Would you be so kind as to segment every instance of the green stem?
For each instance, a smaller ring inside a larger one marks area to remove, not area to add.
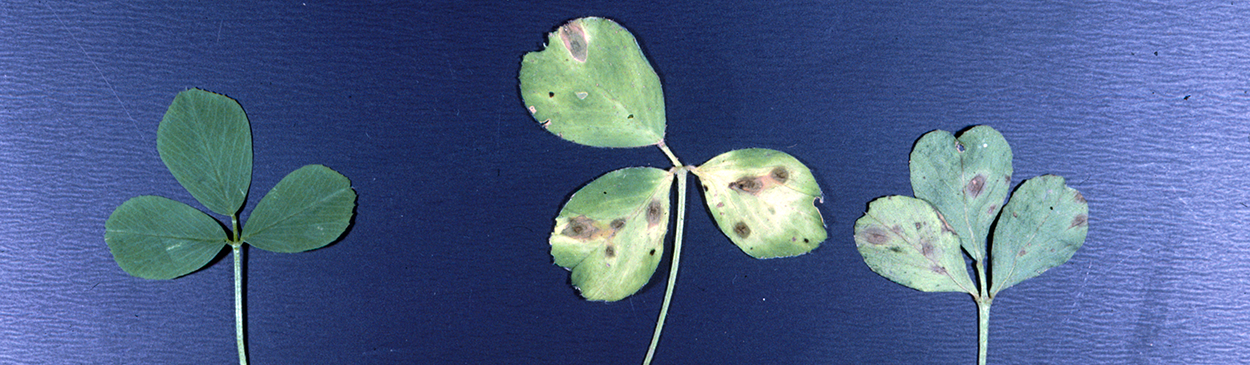
[[[652,340],[643,364],[648,365],[651,361],[658,344],[671,300],[677,276],[681,251],[685,211],[685,202],[687,170],[678,164],[673,170],[676,175],[678,184],[678,197],[676,229],[674,240],[674,251],[666,291],[661,310],[654,332]],[[674,162],[678,163],[669,150],[661,144],[661,148],[667,153]]]
[[[239,226],[236,214],[232,217],[232,238],[229,244],[232,248],[232,252],[234,267],[234,288],[236,331],[236,341],[240,365],[247,365],[247,360],[245,344],[244,331],[242,284],[242,248],[243,244],[239,239]]]
[[[234,265],[234,284],[236,331],[236,339],[240,365],[247,365],[247,360],[244,336],[243,320],[242,288],[242,262],[241,258],[242,252],[242,243],[231,243],[232,249]]]
[[[978,365],[986,365],[989,329],[989,316],[992,299],[989,295],[983,295],[977,301],[979,324],[979,348]]]
[[[666,155],[670,160],[673,164],[674,167],[679,167],[679,168],[683,166],[679,160],[671,151],[666,145],[662,139],[657,145]],[[681,197],[683,193],[679,192],[679,197]],[[683,174],[685,172],[680,172]]]

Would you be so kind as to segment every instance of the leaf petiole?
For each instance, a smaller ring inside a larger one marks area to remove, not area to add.
[[[685,201],[687,170],[678,164],[672,169],[677,178],[678,190],[677,217],[674,241],[674,251],[666,290],[660,314],[658,318],[651,343],[644,361],[644,365],[649,365],[657,347],[666,317],[667,311],[671,302],[671,297],[675,286],[679,265],[682,244],[685,210]],[[661,143],[661,147],[670,157],[677,164],[677,160],[667,148]]]

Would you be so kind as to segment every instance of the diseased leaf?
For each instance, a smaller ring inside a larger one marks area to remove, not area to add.
[[[911,181],[915,197],[928,201],[938,208],[961,239],[961,245],[974,260],[981,261],[985,256],[985,239],[1011,187],[1012,161],[1011,149],[1001,134],[989,126],[977,126],[962,133],[958,140],[949,132],[939,130],[925,134],[916,144],[910,156]]]
[[[243,110],[236,101],[225,96],[198,89],[191,89],[178,93],[158,127],[157,147],[162,160],[178,182],[202,204],[210,210],[222,215],[231,216],[237,213],[245,200],[251,180],[253,151],[249,123]]]
[[[259,202],[243,228],[242,240],[258,248],[275,252],[300,252],[323,247],[338,238],[350,223],[355,205],[356,195],[347,178],[327,167],[313,164],[304,166],[292,172],[285,177]]]
[[[754,148],[731,151],[715,157],[703,165],[690,171],[700,178],[708,207],[722,232],[747,254],[757,258],[771,258],[801,255],[814,249],[825,240],[827,233],[820,213],[813,203],[821,198],[821,191],[809,169],[795,158],[783,152],[766,149]]]
[[[589,17],[572,20],[549,35],[544,51],[530,52],[524,56],[519,74],[521,94],[526,107],[543,128],[564,139],[581,144],[599,147],[637,147],[657,144],[663,139],[666,126],[663,95],[659,79],[629,31],[609,19]]]
[[[1048,269],[1062,264],[1071,258],[1084,243],[1088,230],[1088,205],[1084,197],[1076,190],[1066,186],[1062,177],[1053,175],[1043,175],[1026,181],[1014,192],[995,229],[992,250],[992,281],[991,296],[1022,281],[1039,275]]]
[[[205,265],[222,250],[227,243],[227,236],[219,222],[206,214],[186,204],[157,196],[139,196],[126,201],[113,212],[105,223],[105,240],[115,260],[122,269],[133,276],[148,279],[172,279],[197,270]]]
[[[967,272],[957,236],[946,223],[939,212],[929,203],[919,199],[903,196],[888,196],[870,202],[868,210],[855,224],[855,243],[866,263],[873,271],[900,284],[922,291],[933,292],[965,292],[976,295],[977,290]]]
[[[669,223],[669,196],[674,176],[671,172],[652,168],[626,168],[611,172],[598,178],[576,192],[561,210],[550,238],[551,253],[556,264],[572,271],[571,281],[585,299],[592,300],[616,301],[633,294],[648,282],[663,255],[664,239]]]

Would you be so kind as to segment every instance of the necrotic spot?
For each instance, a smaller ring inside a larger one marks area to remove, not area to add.
[[[614,220],[610,223],[610,227],[614,230],[619,230],[624,227],[625,223],[625,219],[617,219],[615,220]]]
[[[743,222],[737,222],[733,228],[735,234],[742,238],[747,238],[751,233],[750,228]]]
[[[565,229],[560,233],[566,236],[584,240],[588,239],[596,234],[598,230],[594,225],[594,221],[588,217],[582,216],[571,218]]]
[[[974,198],[978,197],[982,192],[984,185],[986,179],[984,175],[977,174],[972,180],[968,182],[966,187],[966,191],[969,197]]]
[[[1086,200],[1081,193],[1077,192],[1076,193],[1074,199],[1077,202],[1082,204],[1086,204],[1087,202]]]
[[[864,230],[861,234],[862,239],[872,244],[877,245],[881,245],[886,243],[889,241],[889,237],[884,230],[877,227],[872,227]]]
[[[733,190],[744,192],[750,194],[755,194],[762,189],[762,185],[758,178],[752,177],[744,177],[734,182],[730,183],[728,187]]]
[[[613,258],[615,255],[615,251],[614,246],[610,245],[607,245],[605,249],[605,257],[609,258]]]
[[[1075,227],[1087,225],[1087,215],[1083,214],[1075,216],[1072,221],[1069,228],[1075,228]]]
[[[653,200],[648,206],[646,216],[647,221],[649,226],[654,226],[660,224],[662,219],[663,211],[663,207],[658,200]]]
[[[787,181],[788,177],[788,172],[783,166],[779,166],[774,168],[771,172],[771,176],[780,183],[783,184]]]

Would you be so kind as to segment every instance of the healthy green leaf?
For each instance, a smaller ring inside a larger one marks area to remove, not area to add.
[[[1011,149],[1001,134],[989,126],[977,126],[962,133],[957,141],[949,132],[938,130],[926,134],[916,143],[910,158],[911,181],[915,197],[926,200],[938,208],[961,239],[961,245],[975,261],[981,261],[985,256],[985,239],[1011,187],[1012,161]]]
[[[991,296],[1022,281],[1036,276],[1050,268],[1060,265],[1070,259],[1084,243],[1088,230],[1088,205],[1084,197],[1076,190],[1066,186],[1062,177],[1053,175],[1044,175],[1026,181],[1014,192],[995,229],[992,250],[992,267],[993,272]]]
[[[923,200],[904,196],[888,196],[871,201],[867,212],[855,223],[855,243],[868,266],[875,272],[898,283],[918,290],[930,292],[965,292],[976,295],[977,291],[965,268],[966,264],[960,251],[959,239],[935,207]]]
[[[666,126],[663,95],[659,79],[629,31],[609,19],[588,17],[572,20],[549,35],[547,47],[542,51],[530,52],[524,56],[519,76],[522,99],[534,118],[547,130],[564,139],[581,144],[599,147],[637,147],[657,144],[663,139]]]
[[[253,151],[249,123],[243,110],[236,101],[225,96],[197,89],[189,89],[178,94],[158,127],[157,148],[164,163],[180,184],[190,192],[197,200],[211,211],[227,216],[236,215],[245,200],[251,180]]]
[[[827,233],[820,213],[814,205],[815,201],[821,199],[821,191],[809,169],[791,155],[775,150],[755,148],[731,151],[715,157],[703,165],[691,170],[701,181],[707,205],[723,233],[746,253],[756,258],[771,258],[801,255],[814,249],[825,240]]]
[[[172,279],[192,272],[204,266],[221,251],[227,242],[226,234],[219,222],[206,214],[186,204],[157,196],[140,196],[128,200],[116,209],[106,221],[105,240],[115,260],[122,269],[131,275],[147,279]]]
[[[338,238],[350,223],[355,205],[356,195],[347,178],[331,169],[321,165],[307,165],[288,174],[257,204],[243,229],[242,240],[258,248],[275,252],[300,252],[323,247]]]
[[[669,196],[674,176],[671,172],[652,168],[626,168],[611,172],[598,178],[576,192],[561,210],[550,238],[551,253],[556,264],[572,271],[571,281],[585,299],[592,300],[616,301],[633,294],[648,282],[663,255],[664,239],[669,223]]]

